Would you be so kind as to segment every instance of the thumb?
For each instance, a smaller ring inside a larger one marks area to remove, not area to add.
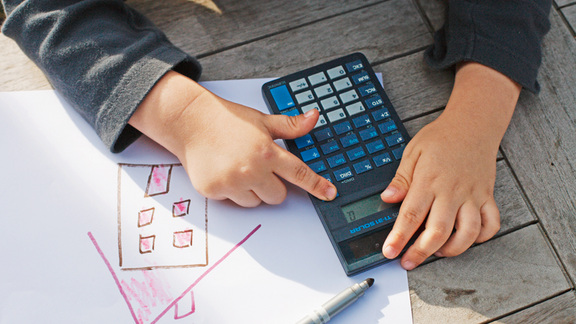
[[[382,192],[381,197],[382,200],[387,203],[396,203],[401,202],[405,198],[407,194],[412,181],[412,177],[416,163],[417,159],[411,159],[411,157],[406,150],[403,155],[402,159],[395,175],[395,176],[385,190]]]
[[[265,124],[271,135],[274,139],[294,139],[308,134],[315,126],[319,117],[319,112],[315,109],[311,109],[304,114],[295,116],[273,115],[268,115]]]

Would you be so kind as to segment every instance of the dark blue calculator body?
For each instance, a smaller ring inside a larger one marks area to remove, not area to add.
[[[385,204],[380,198],[380,194],[393,179],[409,137],[403,125],[364,55],[359,52],[265,83],[262,88],[264,98],[271,113],[292,116],[301,114],[316,108],[321,114],[314,129],[308,134],[294,140],[285,140],[288,150],[300,158],[313,170],[337,186],[338,196],[332,201],[323,201],[311,196],[310,197],[342,264],[347,275],[352,275],[389,261],[382,254],[382,246],[398,214],[400,204]]]

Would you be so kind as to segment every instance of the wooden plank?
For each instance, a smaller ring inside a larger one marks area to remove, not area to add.
[[[445,19],[445,14],[446,10],[447,2],[446,0],[415,0],[419,5],[422,9],[427,18],[431,24],[434,30],[438,30],[443,26]]]
[[[573,281],[576,280],[576,125],[576,65],[576,41],[565,27],[557,12],[554,9],[551,15],[552,29],[545,38],[543,48],[544,56],[539,79],[543,90],[538,96],[522,92],[520,100],[502,144],[502,148],[534,208],[538,217]]]
[[[573,290],[568,292],[514,314],[508,316],[494,322],[496,324],[561,324],[576,323],[576,297]]]
[[[518,309],[546,299],[570,288],[570,286],[538,225],[532,225],[470,249],[458,257],[441,259],[408,272],[414,323],[441,324],[456,323],[476,323],[499,317]]]
[[[573,32],[576,31],[576,5],[571,5],[573,6],[566,7],[561,9],[562,12],[564,16],[570,25],[570,28],[571,26]]]
[[[14,91],[43,90],[52,89],[50,84],[40,69],[23,53],[15,42],[0,33],[0,72],[0,91]]]
[[[373,6],[297,28],[200,59],[204,67],[203,80],[210,80],[281,76],[357,51],[363,52],[371,62],[382,60],[426,46],[432,43],[432,38],[414,5],[411,0],[391,0]]]
[[[268,1],[252,1],[222,0],[214,1],[221,14],[193,2],[184,0],[161,1],[153,0],[129,0],[128,4],[143,13],[165,32],[171,41],[177,46],[193,55],[215,51],[244,42],[320,20],[382,1],[383,0],[365,0],[357,1],[335,0],[328,1],[318,0]]]

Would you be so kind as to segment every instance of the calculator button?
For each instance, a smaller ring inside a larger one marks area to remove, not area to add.
[[[305,162],[321,157],[317,149],[316,148],[312,148],[312,149],[307,150],[300,153],[303,160]]]
[[[295,95],[296,99],[299,104],[302,104],[310,101],[314,99],[314,97],[311,91],[306,91]]]
[[[321,72],[317,73],[308,77],[309,80],[311,85],[315,85],[321,83],[325,81],[327,81],[327,79],[324,73],[325,72]]]
[[[366,116],[361,116],[353,119],[353,122],[356,128],[359,128],[367,125],[371,123],[371,121],[368,115],[364,115]]]
[[[331,141],[333,142],[330,142],[320,146],[324,154],[327,155],[334,152],[339,150],[340,148],[337,142],[335,141]]]
[[[366,160],[362,161],[353,165],[354,168],[357,174],[361,174],[361,173],[369,171],[373,168],[369,160]]]
[[[379,140],[369,143],[366,144],[366,147],[369,153],[372,154],[374,153],[385,149],[385,147],[382,141],[380,140]]]
[[[366,82],[370,80],[370,78],[367,72],[366,71],[362,71],[362,72],[352,76],[352,79],[356,85]]]
[[[347,103],[351,101],[355,100],[359,98],[357,93],[354,89],[347,92],[343,93],[339,95],[341,100],[343,103]]]
[[[352,130],[351,124],[347,121],[341,123],[334,125],[333,125],[335,132],[338,135],[340,135],[347,132]]]
[[[348,72],[353,72],[364,68],[364,67],[361,60],[359,60],[349,63],[346,64],[346,69],[347,67]]]
[[[283,110],[296,106],[295,105],[294,101],[285,85],[283,85],[269,90],[277,106],[280,111]]]
[[[325,85],[314,88],[314,91],[317,97],[320,98],[330,94],[335,93],[329,83]]]
[[[340,154],[336,155],[327,159],[327,161],[330,167],[333,168],[335,167],[346,163],[346,161],[343,154]]]
[[[317,103],[314,103],[301,107],[302,113],[305,113],[313,109],[315,109],[319,111],[320,112],[321,110],[318,104]]]
[[[313,171],[317,173],[327,170],[327,169],[323,161],[319,161],[308,165]]]
[[[365,100],[365,102],[369,109],[370,109],[374,108],[383,104],[383,102],[382,98],[378,95],[376,96],[375,96]]]
[[[320,127],[326,125],[327,123],[326,119],[325,119],[324,115],[320,115],[318,120],[317,123],[314,128]]]
[[[334,96],[323,100],[320,102],[324,110],[330,109],[339,105],[339,103],[338,99]]]
[[[349,167],[345,167],[345,168],[335,171],[334,172],[334,176],[335,176],[337,181],[341,181],[351,177],[353,176],[351,169]]]
[[[372,112],[372,115],[375,121],[379,121],[390,117],[390,113],[389,112],[386,108],[383,108],[376,111]]]
[[[346,73],[342,66],[340,66],[327,70],[327,73],[331,80],[339,77],[345,75]]]
[[[294,141],[298,149],[314,144],[312,137],[308,134],[301,137],[294,139]]]
[[[291,116],[296,116],[300,114],[298,110],[297,109],[293,109],[289,111],[282,112],[282,115]]]
[[[388,121],[378,125],[379,128],[382,134],[385,134],[392,131],[397,129],[397,127],[393,120],[389,120],[391,121]]]
[[[320,142],[327,139],[334,137],[330,128],[325,128],[314,133],[315,137],[316,137],[318,142]]]
[[[378,92],[373,84],[368,84],[370,85],[367,85],[358,89],[359,90],[362,97]]]
[[[364,104],[363,106],[362,102],[357,102],[357,103],[347,106],[346,109],[350,116],[358,113],[361,112],[365,111]]]
[[[388,152],[387,152],[373,158],[373,160],[376,166],[379,167],[392,162],[392,160]]]
[[[393,154],[396,159],[396,160],[400,160],[402,157],[405,147],[406,146],[402,146],[402,147],[397,148],[393,150],[392,151]]]
[[[363,157],[366,155],[362,147],[358,147],[356,148],[346,152],[350,161],[352,161]]]
[[[391,147],[393,146],[404,142],[404,140],[401,134],[399,133],[386,137],[385,139],[389,147]]]
[[[357,134],[351,134],[340,139],[341,142],[344,148],[351,146],[355,144],[359,143],[359,141],[356,135]]]
[[[323,174],[325,175],[320,175],[323,177],[329,181],[329,182],[333,183],[333,181],[330,176],[329,174]]]
[[[337,92],[338,91],[339,91],[352,87],[352,84],[349,78],[348,79],[347,77],[340,80],[334,81],[333,84]]]
[[[343,109],[338,109],[331,112],[329,112],[326,114],[331,123],[339,120],[346,118],[346,116]]]
[[[378,136],[378,134],[375,128],[371,127],[363,130],[359,132],[359,134],[362,140],[365,141],[367,140]]]
[[[308,88],[308,84],[304,78],[303,78],[301,79],[300,79],[290,82],[289,85],[293,92],[298,92],[296,91],[302,90]]]

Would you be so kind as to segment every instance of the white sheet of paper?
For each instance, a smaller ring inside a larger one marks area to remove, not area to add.
[[[288,184],[288,197],[281,205],[273,206],[263,205],[252,209],[238,207],[232,203],[207,200],[196,193],[175,157],[144,136],[121,154],[110,154],[91,127],[54,91],[30,92],[0,93],[0,141],[2,180],[0,188],[1,215],[0,238],[0,323],[294,323],[344,289],[369,277],[375,278],[375,284],[360,300],[333,319],[329,323],[412,323],[406,272],[395,261],[350,278],[346,276],[306,193]],[[224,98],[267,112],[259,90],[265,79],[205,82],[204,86]]]

